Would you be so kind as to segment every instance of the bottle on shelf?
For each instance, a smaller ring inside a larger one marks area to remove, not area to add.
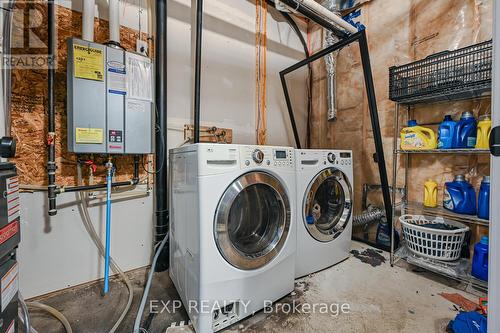
[[[446,115],[443,121],[440,125],[438,131],[438,138],[439,136],[438,145],[438,149],[452,149],[454,146],[454,142],[455,134],[457,126],[457,122],[453,121],[451,115]]]
[[[416,150],[437,149],[437,140],[435,132],[431,129],[421,126],[419,126],[416,120],[408,120],[408,126],[402,129],[401,134],[401,149],[406,150]]]
[[[454,141],[455,145],[454,148],[475,148],[477,139],[477,123],[473,113],[468,111],[462,113],[460,120],[457,124]]]
[[[456,175],[454,181],[445,183],[443,206],[444,208],[459,214],[474,215],[476,214],[476,193],[473,186],[466,180],[464,175]]]
[[[479,118],[479,121],[477,125],[477,140],[475,148],[480,149],[489,149],[489,141],[492,128],[492,123],[491,119],[488,115],[484,115]]]
[[[489,218],[489,211],[490,189],[490,177],[488,176],[484,176],[482,181],[480,187],[478,198],[478,216],[479,218],[488,220]]]
[[[438,206],[438,184],[434,181],[430,179],[424,183],[424,201],[423,205],[426,207],[434,208]]]
[[[475,245],[472,265],[472,269],[471,274],[475,277],[484,281],[488,281],[488,251],[489,239],[487,236],[483,236],[480,242]]]

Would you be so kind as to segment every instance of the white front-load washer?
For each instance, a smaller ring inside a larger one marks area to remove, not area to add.
[[[352,235],[353,179],[352,152],[347,151],[295,149],[296,163],[297,191],[297,233],[296,278],[316,272],[341,262],[349,256]]]
[[[170,177],[170,276],[180,296],[197,333],[216,332],[260,310],[293,291],[294,285],[296,241],[295,210],[295,157],[293,148],[202,143],[171,150],[169,159]]]

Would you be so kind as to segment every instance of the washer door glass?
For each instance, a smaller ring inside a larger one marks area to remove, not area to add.
[[[264,266],[278,255],[284,244],[288,235],[290,226],[290,207],[289,200],[284,187],[274,176],[263,172],[252,172],[243,175],[232,183],[225,191],[219,203],[215,217],[215,238],[218,249],[222,255],[231,265],[244,270],[256,269]]]
[[[339,170],[334,168],[330,168],[322,171],[313,179],[309,186],[304,199],[303,208],[304,215],[303,218],[306,228],[312,237],[319,241],[326,242],[331,241],[338,237],[343,232],[347,225],[351,216],[352,210],[352,189],[347,177]]]

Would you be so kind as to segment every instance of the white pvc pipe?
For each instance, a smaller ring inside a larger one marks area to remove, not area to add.
[[[345,21],[339,16],[313,0],[294,0],[298,3],[317,13],[317,14],[326,18],[333,23],[341,27],[350,33],[354,33],[358,32],[357,28]]]
[[[94,28],[95,6],[95,0],[83,0],[82,24],[82,39],[93,42],[94,40]]]
[[[109,24],[110,38],[109,36],[110,41],[115,42],[119,44],[120,42],[120,28],[119,5],[119,0],[109,0]]]

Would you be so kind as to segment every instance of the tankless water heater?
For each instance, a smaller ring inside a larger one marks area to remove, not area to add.
[[[153,66],[151,59],[135,53],[128,52],[114,46],[109,46],[72,38],[68,42],[67,83],[67,104],[68,118],[67,122],[68,136],[68,151],[77,153],[138,154],[147,154],[153,152],[154,133]]]

